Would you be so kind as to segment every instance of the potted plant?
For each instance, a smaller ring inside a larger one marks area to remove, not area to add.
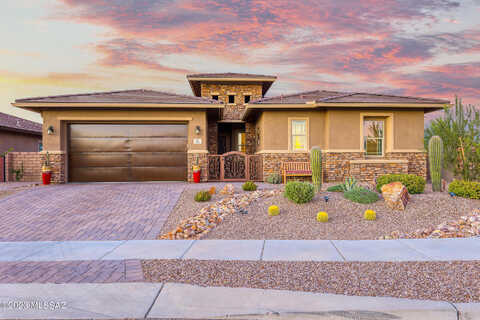
[[[200,183],[201,177],[201,168],[199,165],[199,161],[198,156],[196,156],[195,161],[195,163],[192,167],[193,177],[194,183]]]
[[[44,185],[46,185],[50,184],[51,180],[52,170],[51,164],[48,151],[47,151],[44,157],[44,159],[42,167],[42,180]]]

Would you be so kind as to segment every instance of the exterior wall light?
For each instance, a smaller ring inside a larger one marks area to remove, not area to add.
[[[199,135],[201,131],[200,125],[199,127],[198,124],[195,128],[195,134]]]
[[[47,134],[50,135],[54,134],[54,129],[52,125],[50,125],[47,130]]]

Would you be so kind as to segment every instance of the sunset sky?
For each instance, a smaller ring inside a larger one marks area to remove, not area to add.
[[[457,93],[465,102],[480,105],[480,0],[354,0],[350,1],[328,0],[30,0],[2,0],[0,9],[2,21],[0,31],[0,111],[41,122],[41,116],[9,106],[14,99],[33,96],[143,88],[191,94],[185,75],[189,73],[224,72],[256,73],[278,75],[278,80],[271,88],[269,95],[285,94],[314,89],[325,89],[343,91],[362,91],[452,99]]]

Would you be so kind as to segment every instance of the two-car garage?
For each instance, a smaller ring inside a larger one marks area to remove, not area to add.
[[[68,174],[70,182],[139,181],[185,181],[187,174],[187,149],[188,125],[183,123],[73,123],[68,125]]]

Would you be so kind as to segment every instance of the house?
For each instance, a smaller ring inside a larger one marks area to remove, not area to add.
[[[44,149],[49,151],[58,167],[54,180],[58,182],[172,180],[192,180],[192,166],[197,165],[202,169],[202,180],[262,180],[272,173],[280,173],[282,162],[308,161],[310,147],[317,146],[322,149],[324,168],[323,172],[325,181],[336,181],[350,175],[362,180],[371,180],[382,173],[412,173],[426,177],[426,154],[423,149],[424,113],[442,109],[449,101],[442,100],[366,93],[325,91],[319,90],[275,97],[264,97],[276,80],[276,76],[228,73],[214,74],[189,74],[187,78],[194,96],[188,96],[149,90],[132,90],[18,99],[11,105],[41,113],[45,124],[44,129],[50,132],[43,137]]]
[[[10,115],[4,113],[0,113],[0,156],[11,149],[16,152],[38,152],[42,150],[42,125],[38,123]],[[0,182],[5,181],[5,167],[4,158],[0,158]]]

